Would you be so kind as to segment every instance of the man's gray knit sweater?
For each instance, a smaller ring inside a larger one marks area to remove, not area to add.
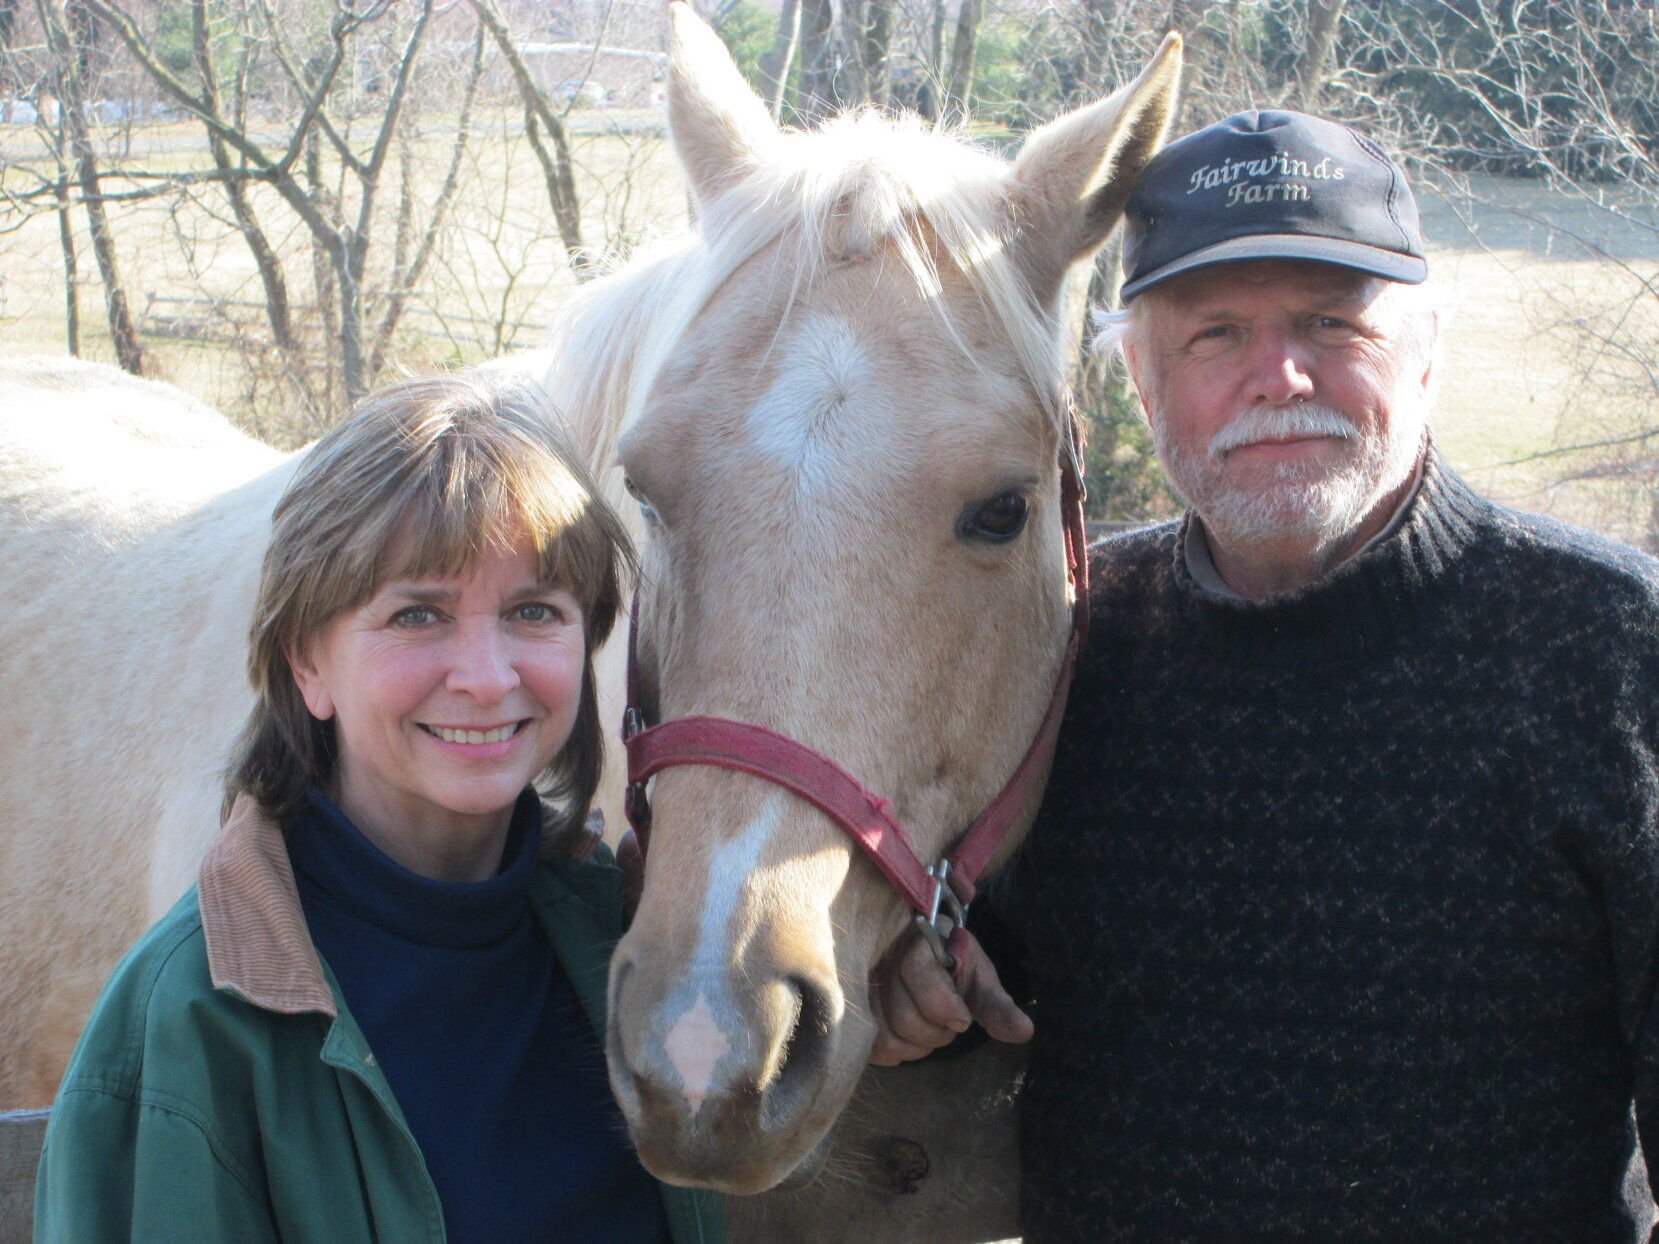
[[[1093,551],[1094,627],[1040,820],[1010,879],[1007,914],[1027,945],[1038,1032],[1023,1109],[1024,1217],[1028,1241],[1304,1239],[1639,1240],[1651,1212],[1631,1108],[1659,1150],[1659,563],[1608,540],[1482,501],[1433,457],[1402,529],[1304,593],[1254,605],[1201,594],[1185,572],[1182,523],[1116,537]]]

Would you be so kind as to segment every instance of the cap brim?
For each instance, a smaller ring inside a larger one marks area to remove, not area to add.
[[[1277,259],[1323,262],[1361,271],[1400,283],[1417,284],[1427,279],[1427,265],[1425,259],[1346,240],[1294,234],[1262,234],[1232,239],[1192,252],[1122,286],[1119,297],[1124,303],[1155,285],[1198,268],[1229,262]]]

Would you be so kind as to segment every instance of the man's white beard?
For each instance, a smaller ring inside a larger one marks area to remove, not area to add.
[[[1379,503],[1408,479],[1416,465],[1425,429],[1426,411],[1395,408],[1387,431],[1364,432],[1333,409],[1309,403],[1290,406],[1255,406],[1217,431],[1202,454],[1187,453],[1167,433],[1168,421],[1155,412],[1151,424],[1157,453],[1173,484],[1202,518],[1207,529],[1224,543],[1236,544],[1291,538],[1310,542],[1316,550],[1329,548],[1354,530]],[[1225,478],[1224,461],[1227,451],[1259,441],[1299,436],[1337,436],[1344,444],[1344,459],[1333,467],[1291,460],[1260,469],[1251,487]]]

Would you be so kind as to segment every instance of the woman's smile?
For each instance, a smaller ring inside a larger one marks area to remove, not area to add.
[[[527,719],[496,726],[447,726],[422,723],[417,723],[422,730],[446,743],[473,745],[498,743],[514,738],[527,723]]]

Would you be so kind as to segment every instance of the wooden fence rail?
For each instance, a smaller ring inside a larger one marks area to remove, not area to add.
[[[45,1110],[0,1112],[0,1244],[24,1244],[31,1239],[34,1185],[49,1112]]]

